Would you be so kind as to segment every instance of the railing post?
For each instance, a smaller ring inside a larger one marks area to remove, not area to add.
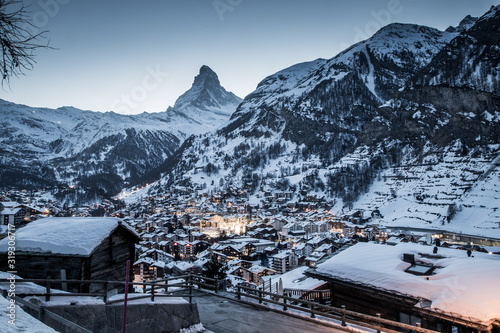
[[[43,324],[45,321],[45,308],[46,307],[42,306],[41,305],[39,313],[39,318],[38,318]]]
[[[165,280],[164,287],[165,288],[165,292],[168,292],[168,280]]]
[[[377,321],[377,333],[380,333],[381,332],[380,328],[381,324],[380,326],[380,321]],[[380,313],[376,313],[377,318],[381,318],[381,314]]]
[[[47,280],[46,287],[46,301],[50,301],[51,286],[50,275]]]
[[[107,301],[108,285],[108,281],[106,278],[106,281],[104,283],[104,295],[103,300],[104,298],[104,303],[108,302]]]
[[[259,298],[259,304],[262,304],[263,300],[262,299],[262,292],[259,288],[258,292]]]
[[[311,314],[311,318],[315,318],[315,315],[313,311],[314,311],[314,305],[312,302],[310,305]]]
[[[151,301],[154,302],[155,298],[155,284],[154,281],[151,287]]]
[[[346,325],[346,320],[345,322],[346,317],[345,313],[346,307],[345,305],[341,305],[342,325],[344,328]]]
[[[147,293],[146,287],[145,282],[146,284],[146,279],[143,279],[143,292],[144,294]]]
[[[219,280],[220,279],[216,278],[215,283],[215,293],[217,294],[219,290]]]
[[[241,287],[239,286],[237,286],[237,299],[240,300],[241,300]]]
[[[285,297],[287,296],[283,295],[283,310],[286,311],[287,311],[287,304],[286,299]]]
[[[190,274],[188,278],[189,292],[189,302],[191,305],[192,301],[192,292],[193,286],[192,279],[192,275]]]

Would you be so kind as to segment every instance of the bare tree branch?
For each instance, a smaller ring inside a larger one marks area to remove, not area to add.
[[[20,0],[0,0],[0,45],[1,49],[0,62],[0,72],[2,84],[9,81],[12,76],[18,77],[20,75],[24,75],[25,70],[31,70],[36,62],[34,59],[35,56],[34,51],[40,48],[49,48],[48,44],[41,44],[40,40],[44,38],[45,31],[41,31],[30,22],[28,9]]]

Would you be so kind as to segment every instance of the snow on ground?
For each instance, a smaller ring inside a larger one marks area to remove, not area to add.
[[[139,202],[141,202],[144,197],[145,199],[148,195],[148,192],[152,185],[155,185],[153,184],[148,184],[148,185],[140,187],[138,187],[130,189],[125,189],[116,196],[116,198],[122,200],[128,205],[132,203]]]
[[[401,243],[395,246],[370,243],[358,243],[317,266],[316,272],[323,275],[372,286],[376,288],[388,290],[426,299],[431,301],[431,309],[455,313],[467,317],[476,318],[484,322],[488,322],[495,318],[500,318],[500,288],[498,288],[498,276],[500,276],[500,256],[496,255],[474,252],[474,257],[467,257],[466,251],[453,249],[439,248],[438,254],[443,258],[426,258],[420,254],[432,254],[433,247],[410,243]],[[417,261],[422,261],[437,267],[433,276],[418,276],[404,272],[411,265],[401,260],[404,253],[414,253]]]
[[[14,277],[16,281],[15,290],[17,294],[29,294],[44,293],[46,292],[46,288],[42,286],[36,284],[32,282],[20,282],[24,279],[17,275],[4,272],[0,271],[0,279],[8,279]],[[0,290],[9,290],[10,286],[9,282],[0,282]],[[53,289],[55,292],[59,292],[63,293],[65,292]]]
[[[129,293],[127,303],[130,304],[185,304],[189,302],[180,297],[162,297],[157,295],[154,302],[152,302],[150,297],[144,298],[145,294],[141,293]],[[118,294],[113,296],[108,299],[110,302],[115,301],[124,300],[125,294]]]
[[[56,331],[36,319],[27,313],[21,308],[15,304],[15,317],[10,317],[10,311],[9,306],[11,305],[9,300],[1,296],[0,297],[0,308],[2,309],[0,312],[0,332],[5,333],[18,333],[22,332],[33,333],[56,333]],[[13,324],[8,322],[14,319]]]
[[[197,324],[196,324],[188,328],[182,329],[178,332],[181,333],[192,333],[207,332],[201,323]]]

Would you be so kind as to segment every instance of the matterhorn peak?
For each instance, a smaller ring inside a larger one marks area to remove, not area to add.
[[[217,74],[209,67],[205,65],[203,65],[200,69],[199,73],[195,78],[193,85],[193,87],[198,85],[202,86],[211,85],[220,86],[220,83]]]
[[[167,110],[172,114],[177,114],[184,118],[190,119],[194,122],[208,126],[213,123],[213,129],[227,121],[240,103],[243,100],[232,93],[225,90],[221,85],[217,75],[208,65],[203,65],[200,69],[198,74],[195,78],[191,88],[179,97],[175,103],[174,107]]]
[[[209,66],[205,65],[204,65],[200,68],[199,73],[199,75],[202,76],[213,76],[217,77],[217,75]]]

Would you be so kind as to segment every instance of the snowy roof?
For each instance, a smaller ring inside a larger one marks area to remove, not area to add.
[[[18,213],[21,209],[22,208],[6,208],[1,211],[0,212],[1,215],[14,215]]]
[[[303,274],[309,268],[306,266],[302,266],[295,269],[285,273],[281,275],[273,275],[269,277],[272,281],[278,282],[280,278],[282,280],[284,289],[290,289],[311,290],[315,289],[324,284],[325,282],[317,279],[308,277]]]
[[[282,259],[288,257],[290,255],[290,251],[285,251],[278,253],[272,256],[272,258]]]
[[[154,263],[154,260],[151,258],[147,257],[143,257],[139,259],[133,263],[134,266],[137,265],[144,263],[144,264],[148,264],[150,265]]]
[[[19,203],[12,201],[4,201],[0,202],[1,205],[6,208],[13,208],[19,205]]]
[[[324,244],[322,245],[316,249],[316,252],[320,252],[331,249],[333,246],[330,244]]]
[[[35,221],[16,231],[16,251],[23,251],[78,255],[89,256],[99,244],[115,230],[120,225],[124,226],[128,231],[138,237],[136,232],[118,219],[105,217],[91,218],[70,217],[64,218],[53,217]],[[7,251],[8,245],[8,239],[6,238],[0,241],[0,251]]]
[[[430,301],[432,310],[439,310],[477,319],[484,322],[488,322],[495,318],[500,318],[500,288],[498,288],[498,276],[500,276],[500,256],[484,253],[474,252],[474,257],[467,257],[466,251],[453,249],[439,248],[439,256],[430,258],[425,255],[432,253],[434,247],[411,243],[401,243],[395,246],[370,243],[359,243],[348,248],[317,266],[316,273],[327,278],[341,279],[385,290],[404,294]],[[436,266],[435,275],[425,276],[415,276],[404,271],[412,265],[402,260],[404,253],[415,254],[415,260]]]

